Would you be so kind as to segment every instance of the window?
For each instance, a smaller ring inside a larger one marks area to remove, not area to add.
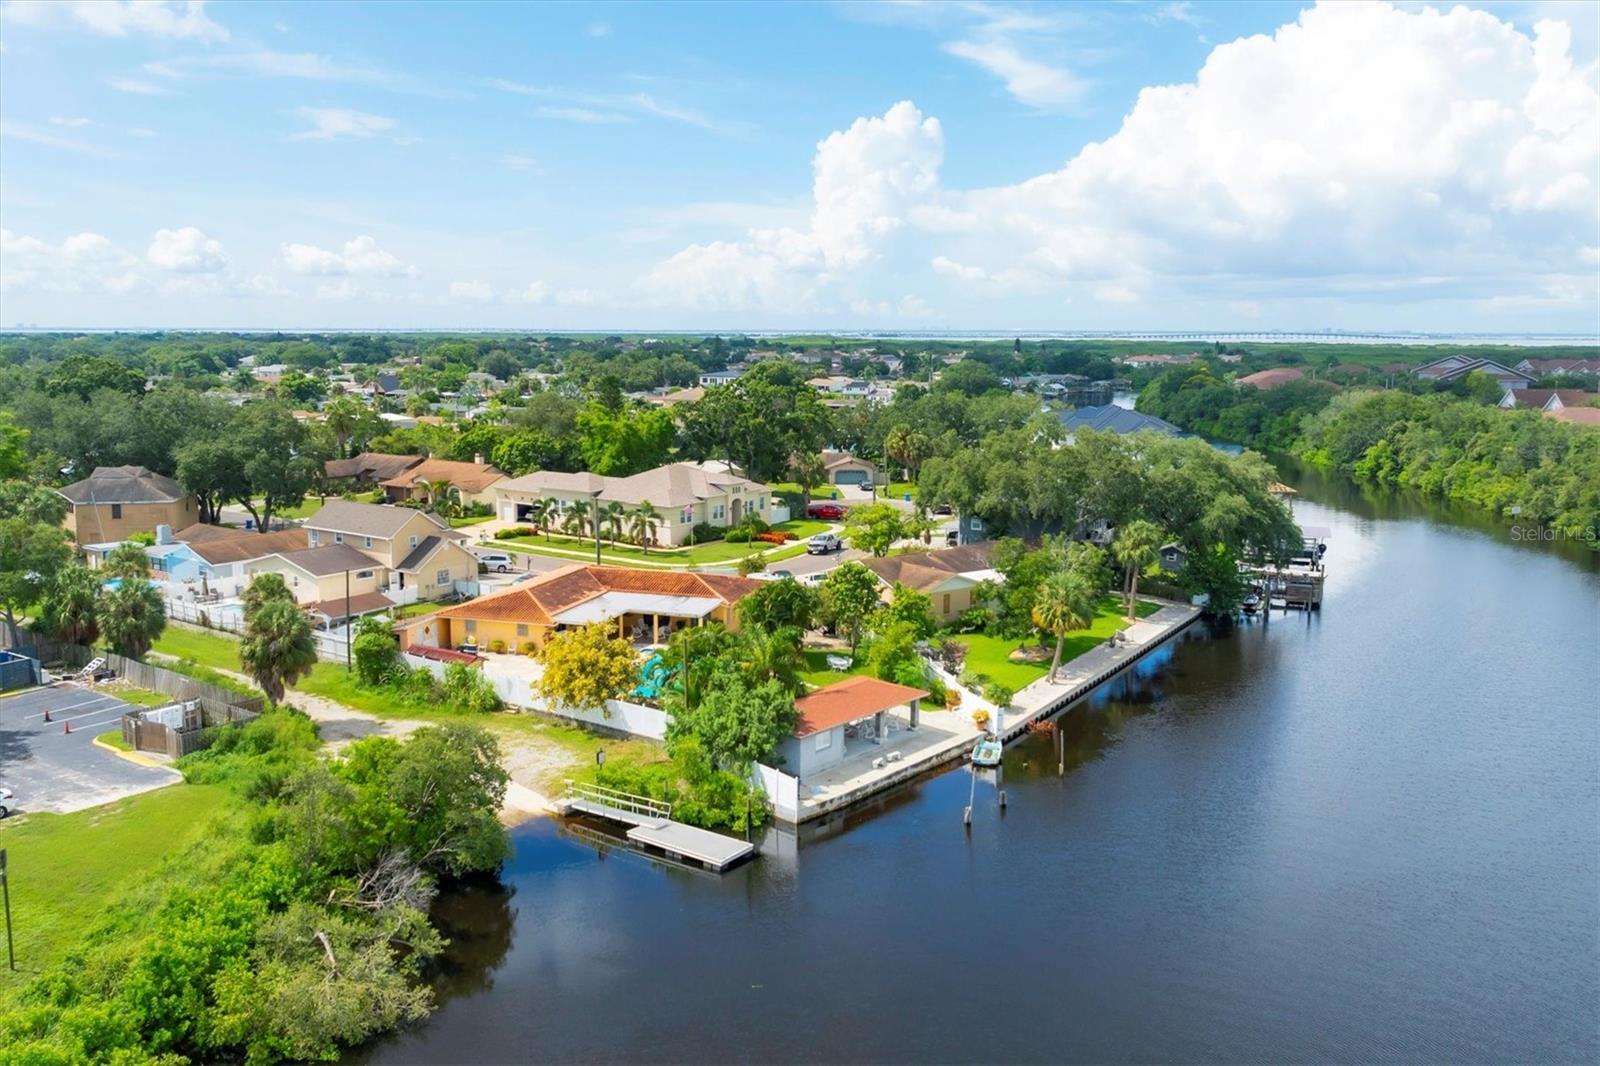
[[[436,575],[436,584],[442,585],[451,583],[451,574],[449,569],[440,569]]]
[[[516,624],[516,636],[521,637],[527,637],[529,634],[529,628],[527,624]]]
[[[477,630],[477,624],[475,620],[469,619],[465,621],[465,632],[470,635],[475,635]]]
[[[334,544],[343,544],[343,537],[342,533],[335,532],[334,537]]]
[[[309,544],[313,547],[318,546],[320,541],[320,533],[316,530],[311,530],[309,533]]]
[[[353,574],[356,579],[370,579],[373,575],[373,570],[364,570],[362,571],[358,571]]]
[[[418,536],[414,534],[409,537],[409,547],[414,548],[418,545]]]
[[[832,744],[832,730],[826,730],[816,735],[815,740],[814,750],[819,752],[829,749]]]
[[[951,593],[943,593],[942,612],[944,615],[948,616],[951,610]]]
[[[366,548],[371,548],[373,545],[373,541],[371,536],[365,536],[363,546]]]
[[[120,520],[122,517],[122,504],[111,504],[111,518],[114,520]]]

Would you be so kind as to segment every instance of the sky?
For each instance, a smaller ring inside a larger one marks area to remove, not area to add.
[[[1258,3],[507,4],[100,2],[0,2],[0,326],[69,327],[702,330],[1409,330],[1600,334],[1600,4],[1525,3],[1466,6]]]

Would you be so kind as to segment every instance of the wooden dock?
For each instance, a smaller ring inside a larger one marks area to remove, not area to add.
[[[649,851],[657,851],[671,860],[697,862],[706,869],[721,872],[753,854],[755,849],[751,843],[674,821],[670,818],[671,804],[595,785],[570,782],[558,805],[563,815],[582,814],[629,826],[625,834],[629,841]]]

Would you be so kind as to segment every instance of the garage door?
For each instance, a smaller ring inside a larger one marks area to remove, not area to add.
[[[516,521],[516,504],[512,501],[502,501],[501,508],[501,519],[507,521]]]
[[[835,473],[834,483],[841,485],[853,485],[858,486],[867,484],[869,480],[869,473],[863,470],[842,470]]]

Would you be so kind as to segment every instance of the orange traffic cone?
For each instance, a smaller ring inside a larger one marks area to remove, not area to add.
[[[72,732],[70,722],[70,720],[64,722],[64,727],[63,734],[69,734]]]

